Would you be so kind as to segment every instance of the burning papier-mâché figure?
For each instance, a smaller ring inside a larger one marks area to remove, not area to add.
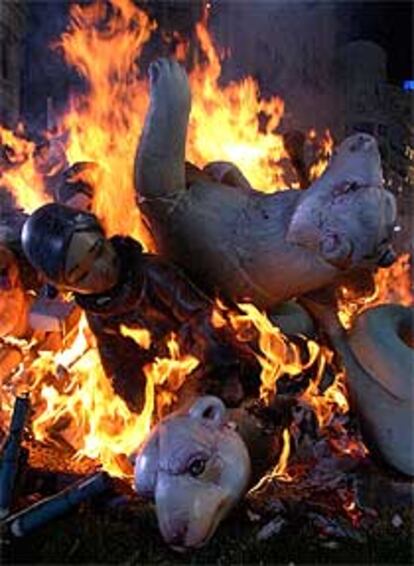
[[[199,397],[189,409],[183,409],[159,422],[138,452],[135,467],[135,484],[138,494],[154,500],[160,530],[166,542],[178,550],[197,548],[208,542],[219,524],[245,493],[253,476],[262,477],[263,469],[257,474],[260,465],[268,466],[279,459],[281,451],[281,431],[290,424],[296,401],[291,397],[276,396],[273,402],[274,407],[271,427],[260,422],[260,412],[252,413],[248,406],[227,410],[217,397]],[[413,336],[414,309],[395,305],[385,305],[368,310],[358,316],[348,334],[340,326],[330,307],[308,302],[309,308],[328,333],[346,368],[353,406],[360,419],[364,438],[372,452],[395,469],[405,474],[414,476],[414,447],[412,441],[412,425],[414,414],[414,379],[411,371],[414,363]]]
[[[161,353],[158,347],[171,332],[176,333],[183,352],[192,354],[200,360],[205,375],[213,376],[216,367],[225,368],[239,363],[230,343],[212,326],[211,319],[213,304],[176,268],[155,255],[143,253],[141,245],[132,238],[117,236],[107,239],[101,225],[93,214],[55,203],[38,208],[25,223],[22,233],[23,248],[32,265],[59,289],[73,291],[77,304],[85,310],[91,330],[95,334],[103,365],[107,375],[112,377],[115,391],[127,401],[131,408],[140,409],[144,402],[145,380],[142,367]],[[147,350],[141,347],[131,338],[121,334],[121,324],[131,328],[145,328],[151,333],[152,347]]]
[[[268,194],[251,189],[248,183],[236,180],[240,175],[233,174],[230,183],[224,175],[220,183],[208,170],[186,174],[185,159],[186,134],[191,105],[188,80],[184,70],[175,60],[161,59],[150,65],[151,101],[136,157],[135,175],[138,204],[148,220],[160,254],[187,270],[196,283],[213,292],[217,290],[236,301],[249,299],[258,307],[269,308],[285,300],[332,284],[357,267],[388,266],[395,258],[390,242],[396,217],[395,198],[383,186],[381,163],[377,143],[372,136],[361,133],[348,138],[340,144],[324,174],[305,191],[289,190]]]

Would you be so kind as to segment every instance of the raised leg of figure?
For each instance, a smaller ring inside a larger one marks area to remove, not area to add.
[[[135,163],[135,185],[138,203],[150,199],[164,197],[185,189],[185,148],[188,119],[191,107],[190,92],[187,76],[183,67],[176,60],[163,58],[157,60],[151,64],[149,69],[150,85],[150,106],[138,148]]]

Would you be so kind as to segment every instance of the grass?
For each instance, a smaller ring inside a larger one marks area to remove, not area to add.
[[[16,539],[8,542],[3,537],[2,552],[2,564],[120,564],[127,566],[146,564],[299,564],[413,564],[412,511],[408,509],[398,511],[404,523],[396,528],[391,521],[396,509],[383,509],[380,516],[364,536],[364,543],[347,540],[321,539],[309,523],[291,524],[275,536],[265,541],[258,542],[256,535],[262,525],[248,520],[245,506],[240,507],[221,525],[212,541],[204,548],[184,554],[178,554],[167,547],[160,537],[153,508],[150,504],[129,504],[125,507],[109,508],[98,502],[84,506],[71,514],[57,520],[24,539]]]

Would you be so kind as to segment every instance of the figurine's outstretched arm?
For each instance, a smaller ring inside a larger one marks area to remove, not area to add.
[[[150,85],[150,104],[135,161],[135,185],[138,204],[148,199],[167,196],[185,189],[185,148],[188,119],[191,107],[190,92],[187,75],[183,67],[176,60],[163,58],[157,60],[151,64],[149,69]]]

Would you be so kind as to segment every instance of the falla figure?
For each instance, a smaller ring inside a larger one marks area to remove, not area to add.
[[[29,261],[43,276],[59,290],[73,292],[76,302],[86,313],[91,330],[95,334],[102,362],[107,375],[112,378],[115,391],[135,410],[142,408],[144,400],[145,380],[142,367],[158,355],[167,336],[172,332],[177,334],[183,352],[193,354],[200,360],[204,375],[213,375],[218,366],[220,372],[239,365],[240,355],[236,342],[227,340],[221,331],[214,328],[211,322],[213,303],[174,266],[156,255],[144,253],[140,244],[130,237],[116,236],[107,238],[101,224],[93,214],[53,202],[38,209],[25,221],[22,232],[22,247]],[[131,338],[121,334],[121,324],[131,328],[146,328],[151,332],[152,346],[148,351],[142,348]]]

